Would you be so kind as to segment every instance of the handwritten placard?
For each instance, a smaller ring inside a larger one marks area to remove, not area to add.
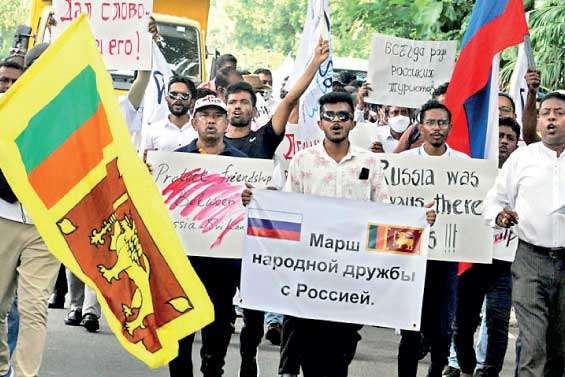
[[[288,174],[288,170],[290,162],[294,155],[300,151],[309,147],[314,146],[321,142],[324,138],[323,134],[313,137],[308,140],[303,141],[298,139],[298,132],[299,126],[296,124],[289,124],[286,126],[285,137],[278,147],[275,153],[275,159],[284,173],[285,178]]]
[[[54,15],[56,22],[54,29],[56,35],[60,34],[73,20],[83,13],[88,15],[95,36],[98,49],[103,57],[108,69],[125,70],[151,70],[151,35],[148,31],[149,18],[153,7],[153,0],[112,1],[98,0],[53,0]]]
[[[247,183],[259,188],[272,186],[273,160],[241,158],[187,153],[149,151],[147,161],[151,165],[154,179],[161,191],[175,227],[189,255],[228,258],[241,258],[243,244],[245,211],[241,201],[241,193]]]
[[[489,189],[493,186],[498,170],[496,164],[488,160],[468,159],[457,159],[402,155],[404,154],[381,154],[380,156],[386,179],[391,195],[391,203],[401,205],[422,207],[432,202],[437,214],[437,220],[430,233],[429,259],[478,263],[491,263],[493,256],[493,230],[483,220],[483,201]]]
[[[379,34],[374,34],[371,53],[369,59],[368,82],[373,86],[366,102],[381,104],[402,106],[412,108],[418,108],[431,98],[433,90],[440,85],[450,80],[454,66],[456,50],[456,41],[419,41],[400,38]]]

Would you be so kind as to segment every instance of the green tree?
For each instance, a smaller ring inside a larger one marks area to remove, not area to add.
[[[29,10],[29,1],[24,2],[21,0],[0,0],[0,59],[8,56],[17,24],[24,23]]]
[[[529,10],[529,27],[536,66],[542,73],[542,87],[548,91],[565,88],[565,5],[559,0],[549,0],[547,1],[541,1],[531,2],[526,10]],[[502,87],[507,89],[517,58],[517,47],[506,50],[502,55],[501,62],[501,70],[500,74]]]

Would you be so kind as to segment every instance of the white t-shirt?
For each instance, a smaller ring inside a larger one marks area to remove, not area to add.
[[[140,153],[143,153],[147,150],[173,151],[175,150],[189,144],[199,136],[194,129],[190,120],[180,128],[170,122],[168,118],[166,118],[159,122],[154,123],[146,129],[143,138],[140,149]]]

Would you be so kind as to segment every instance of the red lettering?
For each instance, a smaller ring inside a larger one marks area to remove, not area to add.
[[[101,5],[101,17],[103,21],[107,21],[109,20],[111,16],[110,14],[106,14],[107,10],[105,9],[108,7],[110,7],[109,13],[110,11],[111,13],[111,4],[107,2],[103,2]]]

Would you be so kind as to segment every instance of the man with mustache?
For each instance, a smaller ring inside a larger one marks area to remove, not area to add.
[[[168,84],[168,89],[166,99],[170,114],[167,118],[155,123],[147,129],[146,135],[143,138],[140,150],[144,153],[149,150],[173,151],[188,144],[196,138],[197,134],[192,125],[190,113],[194,104],[196,97],[196,89],[195,85],[189,78],[177,76],[173,76]]]
[[[421,332],[403,330],[398,352],[398,377],[416,377],[419,358],[419,352],[422,334],[430,341],[431,349],[431,362],[428,373],[428,377],[440,377],[447,362],[451,337],[451,325],[453,321],[457,275],[457,262],[428,261],[422,310]],[[420,109],[419,120],[419,128],[424,142],[420,147],[401,152],[406,155],[429,156],[440,158],[470,158],[465,154],[452,149],[445,143],[451,130],[451,114],[448,108],[440,102],[431,99]]]
[[[213,322],[202,329],[202,348],[200,353],[202,358],[201,371],[204,377],[220,377],[223,373],[224,362],[232,332],[231,323],[233,310],[232,299],[235,294],[239,281],[241,261],[236,259],[201,257],[190,256],[190,262],[204,285],[214,306],[215,318]],[[227,110],[224,102],[216,96],[209,95],[196,101],[194,112],[191,123],[197,133],[198,137],[190,143],[177,150],[177,152],[192,153],[238,157],[247,157],[224,140],[224,134],[228,125],[226,114]],[[192,358],[192,345],[194,341],[194,333],[179,341],[179,352],[177,357],[169,363],[170,377],[193,377]]]
[[[562,377],[565,367],[565,212],[565,123],[565,94],[554,92],[545,96],[540,105],[537,127],[541,135],[541,141],[519,149],[509,157],[498,176],[495,184],[485,199],[485,218],[493,227],[508,228],[515,226],[520,241],[512,269],[512,297],[522,340],[522,348],[518,373],[520,377],[546,376],[551,377]]]

